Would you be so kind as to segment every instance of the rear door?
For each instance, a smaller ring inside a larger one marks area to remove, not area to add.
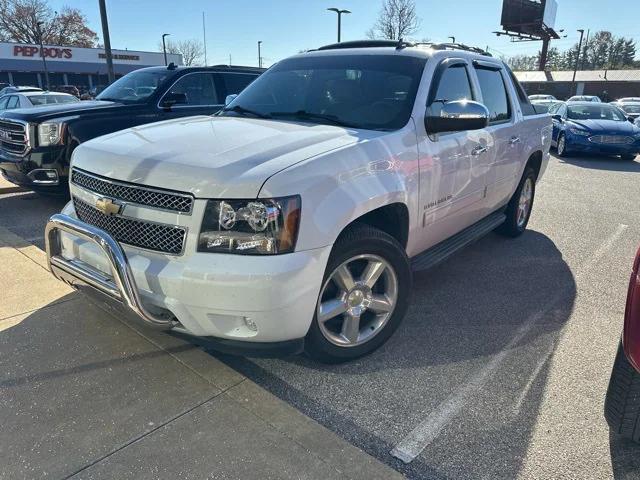
[[[488,130],[492,138],[490,161],[490,169],[486,177],[487,185],[486,214],[495,210],[509,198],[513,191],[515,179],[519,175],[523,152],[523,138],[519,133],[517,127],[522,118],[517,108],[511,92],[508,74],[500,64],[478,60],[474,60],[474,68],[480,92],[481,101],[487,108],[490,114]]]

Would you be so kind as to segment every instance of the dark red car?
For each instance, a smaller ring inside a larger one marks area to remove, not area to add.
[[[605,416],[610,427],[613,431],[633,441],[640,442],[640,249],[636,256],[629,286],[626,307],[623,336],[614,364],[605,403]]]

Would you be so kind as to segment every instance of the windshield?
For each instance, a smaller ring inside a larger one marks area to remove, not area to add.
[[[578,106],[569,106],[567,110],[567,118],[574,120],[603,120],[626,121],[626,119],[620,110],[612,106],[604,105],[580,105]]]
[[[76,103],[80,100],[73,96],[69,95],[55,95],[47,94],[45,95],[29,96],[28,99],[32,105],[37,106],[44,105],[57,104]]]
[[[392,130],[402,128],[409,120],[426,59],[406,56],[355,55],[329,55],[292,58],[278,63],[248,86],[221,114],[226,115],[239,115],[252,114],[256,116],[313,123],[325,123],[356,128],[379,130]]]
[[[627,113],[634,114],[636,114],[640,113],[640,105],[624,105],[620,107]]]
[[[121,78],[112,84],[96,97],[99,100],[106,100],[127,103],[143,103],[156,89],[161,84],[174,72],[166,70],[153,70],[151,71],[138,71],[130,73]]]

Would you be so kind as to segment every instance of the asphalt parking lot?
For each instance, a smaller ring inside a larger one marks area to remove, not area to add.
[[[640,238],[640,157],[635,162],[591,157],[562,159],[552,158],[544,180],[539,185],[529,231],[516,241],[490,235],[433,269],[416,275],[412,303],[407,318],[389,343],[369,357],[341,366],[323,366],[301,357],[272,360],[212,355],[354,445],[408,477],[417,479],[492,478],[602,478],[640,479],[640,448],[609,435],[602,413],[605,390],[620,334],[629,272]],[[24,192],[0,196],[0,225],[42,249],[45,218],[61,209],[65,201]],[[115,341],[113,336],[105,335],[104,342]]]

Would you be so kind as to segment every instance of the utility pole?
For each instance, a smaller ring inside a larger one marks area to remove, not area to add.
[[[41,26],[43,22],[39,21],[41,22],[37,22],[37,26],[39,42],[40,46],[40,52],[42,59],[44,68],[46,85],[46,90],[49,91],[50,89],[50,83],[48,70],[46,62],[46,57],[44,48],[43,43]]]
[[[167,55],[165,41],[165,37],[171,35],[167,33],[166,33],[162,35],[162,43],[163,47],[164,59],[165,66],[169,65],[168,64],[167,59]]]
[[[204,54],[204,65],[207,66],[207,48],[206,37],[205,18],[205,14],[203,10],[202,15],[202,20],[203,34]]]
[[[258,41],[258,64],[259,68],[262,68],[262,64],[261,47],[262,41]]]
[[[580,54],[582,49],[582,44],[584,32],[584,29],[579,29],[578,32],[580,32],[580,38],[579,43],[575,65],[572,82],[572,94],[576,95],[576,76],[578,68],[580,58]]]
[[[584,46],[585,46],[585,50],[582,55],[582,60],[580,69],[583,70],[584,70],[585,64],[586,58],[587,60],[586,49],[588,48],[588,44],[590,35],[590,30],[591,29],[587,30],[587,33]]]
[[[109,84],[113,83],[115,80],[110,40],[107,15],[106,9],[105,0],[99,0],[99,4],[101,19],[105,51],[106,63],[107,61],[108,78]]]
[[[326,10],[336,12],[338,16],[337,38],[338,43],[342,42],[341,41],[341,18],[342,14],[348,14],[352,13],[348,10],[342,9],[340,9],[333,7],[334,8],[329,8]]]

